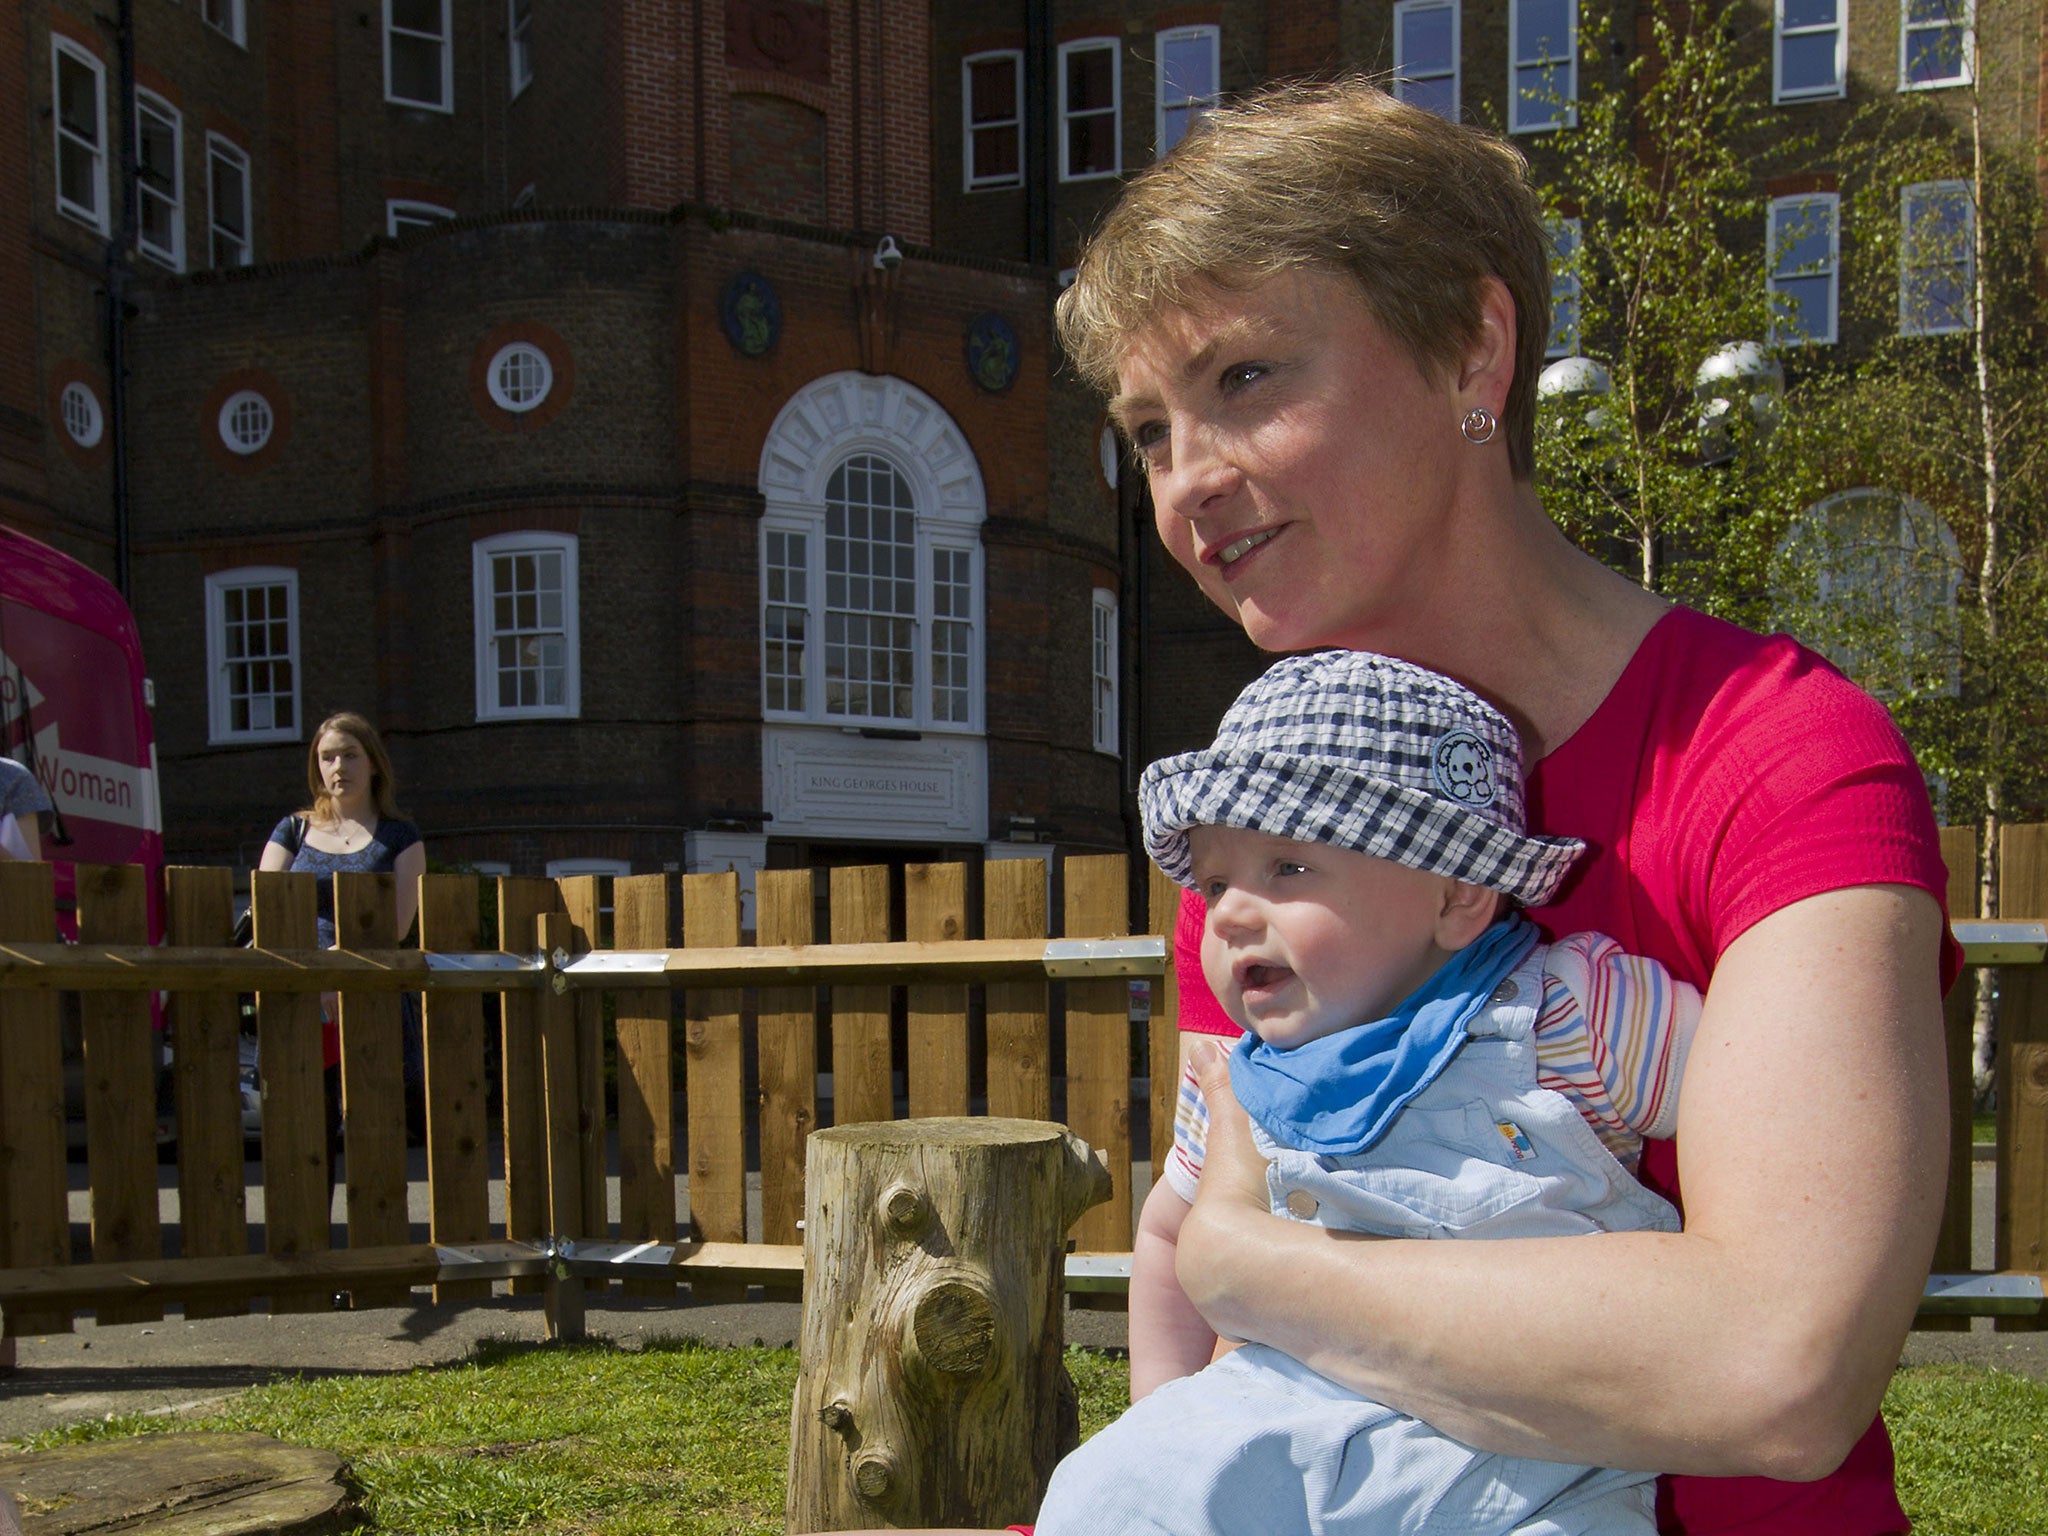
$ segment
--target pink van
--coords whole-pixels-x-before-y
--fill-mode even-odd
[[[133,615],[113,584],[81,563],[23,534],[0,526],[0,750],[33,770],[53,800],[57,823],[42,852],[55,866],[60,928],[75,939],[74,863],[142,864],[150,871],[150,942],[161,942],[164,929],[161,890],[163,843],[154,740],[139,633]]]

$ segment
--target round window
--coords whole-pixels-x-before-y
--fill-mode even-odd
[[[78,381],[66,385],[60,396],[60,407],[63,424],[70,437],[82,448],[93,448],[100,442],[103,431],[103,414],[95,393],[86,385]]]
[[[521,413],[533,410],[547,397],[553,381],[553,369],[545,353],[531,343],[515,342],[500,349],[490,362],[487,375],[489,392],[493,401],[507,412]]]
[[[252,390],[242,390],[231,395],[221,407],[218,424],[222,441],[234,453],[245,456],[257,453],[270,441],[274,426],[274,413],[266,397]]]

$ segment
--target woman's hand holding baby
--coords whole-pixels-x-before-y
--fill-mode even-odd
[[[1180,1229],[1175,1272],[1185,1293],[1220,1338],[1242,1342],[1250,1336],[1241,1329],[1256,1313],[1239,1318],[1232,1303],[1249,1298],[1256,1289],[1263,1240],[1273,1227],[1266,1176],[1267,1162],[1255,1145],[1249,1119],[1231,1088],[1228,1049],[1219,1042],[1204,1042],[1194,1048],[1192,1062],[1207,1104],[1209,1117],[1202,1172],[1194,1201]]]

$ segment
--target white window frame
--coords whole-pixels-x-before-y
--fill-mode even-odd
[[[1524,9],[1532,0],[1510,0],[1510,41],[1508,95],[1511,133],[1536,133],[1577,126],[1578,0],[1565,0],[1568,13],[1567,38],[1563,55],[1554,57],[1526,56],[1521,39]],[[1525,101],[1519,81],[1523,72],[1534,70],[1541,74],[1561,65],[1563,74],[1562,102],[1531,102],[1526,110],[1547,115],[1524,119]]]
[[[434,224],[451,220],[457,216],[454,210],[444,206],[413,199],[386,199],[387,236],[396,239],[409,229],[426,228]]]
[[[986,591],[978,527],[957,525],[932,514],[917,479],[899,453],[880,446],[863,445],[835,454],[825,482],[855,458],[875,458],[887,464],[910,490],[913,507],[913,584],[911,708],[908,716],[834,710],[829,706],[827,568],[828,508],[821,500],[813,516],[772,509],[763,520],[761,597],[764,621],[769,608],[785,608],[802,613],[803,634],[797,671],[777,674],[796,681],[804,701],[798,707],[769,702],[766,646],[778,638],[763,622],[763,710],[766,721],[923,732],[979,734],[982,730],[984,682],[982,643],[986,621]],[[966,720],[940,718],[934,708],[934,639],[938,622],[960,622],[957,617],[936,613],[938,556],[943,553],[950,562],[964,557],[970,606],[965,663]],[[769,582],[779,569],[766,557],[772,536],[801,537],[804,549],[803,565],[793,568],[801,593],[790,591],[772,603]]]
[[[1023,185],[1027,147],[1025,142],[1023,52],[1016,49],[987,50],[964,57],[962,64],[962,147],[963,189],[969,192],[1017,188]],[[1016,112],[1013,117],[976,122],[973,82],[975,68],[1007,61],[1011,65]],[[976,169],[976,133],[1008,128],[1017,139],[1017,163],[1015,171],[982,176]]]
[[[631,861],[609,858],[580,857],[547,861],[545,868],[547,878],[564,878],[585,875],[612,877],[628,876],[633,873]],[[472,867],[482,869],[480,864]]]
[[[58,211],[104,235],[109,229],[108,126],[106,70],[104,63],[86,49],[64,37],[52,35],[52,78],[51,116],[55,176],[54,195]],[[93,81],[95,138],[87,142],[65,124],[62,109],[61,73],[67,61],[86,70]],[[64,168],[67,149],[90,158],[93,206],[88,207],[67,199],[64,189]]]
[[[98,446],[104,436],[105,420],[104,411],[95,391],[83,381],[75,380],[65,385],[58,398],[61,423],[66,433],[78,447],[89,450]]]
[[[185,236],[182,114],[160,95],[138,88],[135,93],[136,185],[137,201],[136,242],[138,251],[177,272],[185,269]],[[155,117],[170,130],[169,193],[157,189],[143,175],[143,122],[146,115]],[[151,201],[168,209],[171,242],[163,247],[146,239],[144,210]]]
[[[248,266],[253,261],[253,242],[250,157],[240,146],[210,130],[206,136],[209,225],[209,266]],[[239,175],[241,191],[239,211],[243,232],[238,236],[221,223],[215,163],[230,167]],[[230,243],[236,259],[225,263],[220,259],[223,240]]]
[[[599,876],[602,881],[598,889],[598,933],[592,936],[594,942],[608,943],[615,911],[613,882],[618,878],[631,875],[633,871],[630,860],[594,857],[575,857],[546,861],[544,868],[545,877],[552,879],[561,879],[590,875]]]
[[[1551,290],[1551,334],[1546,340],[1545,356],[1553,359],[1579,354],[1582,336],[1583,275],[1575,261],[1583,247],[1583,222],[1581,218],[1560,216],[1545,219]],[[1564,334],[1559,334],[1559,316],[1562,311],[1562,300],[1569,300],[1572,318]]]
[[[1118,604],[1116,593],[1097,587],[1091,594],[1091,677],[1092,743],[1095,751],[1113,756],[1120,754],[1120,714]]]
[[[1913,0],[1900,0],[1900,20],[1899,91],[1910,91],[1952,88],[1973,83],[1976,46],[1974,31],[1976,0],[1959,0],[1961,13],[1960,20],[1916,21],[1912,19]],[[1957,73],[1914,82],[1909,75],[1911,41],[1916,34],[1945,31],[1951,28],[1960,29]]]
[[[772,515],[765,519],[760,542],[763,710],[767,719],[809,720],[821,716],[815,657],[819,605],[815,597],[818,575],[816,551],[824,535],[823,518]],[[789,702],[792,689],[798,702]]]
[[[1773,301],[1771,325],[1772,341],[1777,346],[1828,345],[1837,341],[1840,303],[1840,206],[1837,192],[1800,194],[1772,199],[1769,207],[1766,272],[1768,289],[1774,297],[1780,290],[1780,276],[1806,278],[1825,276],[1829,280],[1825,333],[1794,332],[1786,326]],[[1809,210],[1824,210],[1829,250],[1821,266],[1815,270],[1781,274],[1777,271],[1781,218],[1810,217]],[[1802,327],[1809,322],[1802,312]]]
[[[1217,106],[1221,93],[1220,27],[1212,24],[1172,27],[1155,34],[1155,157],[1164,156],[1191,129],[1203,111]],[[1167,74],[1166,63],[1169,44],[1181,44],[1206,41],[1209,58],[1209,76],[1214,85],[1212,92],[1201,95],[1175,90]],[[1167,136],[1167,114],[1173,109],[1186,109],[1188,115],[1179,132],[1170,143]]]
[[[1975,228],[1976,210],[1969,180],[1953,179],[1910,184],[1901,189],[1900,240],[1899,329],[1901,336],[1923,336],[1964,333],[1972,329],[1975,298]],[[1916,206],[1943,194],[1958,196],[1963,215],[1962,228],[1956,233],[1960,249],[1955,257],[1928,258],[1915,250],[1914,228],[1920,216]],[[1953,324],[1928,324],[1914,294],[1913,274],[1920,269],[1958,268],[1963,310]]]
[[[1063,182],[1110,179],[1121,175],[1121,47],[1116,37],[1089,37],[1060,44],[1057,51],[1059,147],[1059,179]],[[1105,168],[1077,172],[1071,169],[1071,126],[1077,114],[1070,111],[1068,101],[1069,59],[1081,52],[1107,52],[1110,62],[1111,103],[1106,112],[1111,124],[1111,164]],[[1085,115],[1092,117],[1104,115],[1106,109],[1090,108]]]
[[[206,24],[239,46],[246,48],[246,0],[201,0],[200,8],[202,19]]]
[[[492,535],[473,544],[474,643],[476,675],[476,714],[479,722],[506,720],[576,718],[580,716],[580,654],[578,588],[578,539],[576,535],[534,530]],[[493,561],[498,557],[525,553],[557,553],[562,560],[561,626],[559,632],[563,642],[563,685],[561,702],[503,706],[498,699],[498,673],[494,653],[499,634],[494,623]]]
[[[1773,0],[1773,102],[1783,104],[1810,100],[1839,99],[1845,95],[1847,15],[1849,0],[1833,0],[1834,18],[1828,23],[1787,27],[1784,15],[1786,0]],[[1787,39],[1818,36],[1831,32],[1834,42],[1834,68],[1831,82],[1815,86],[1789,87],[1784,83],[1784,56]]]
[[[532,18],[532,0],[507,0],[507,32],[509,97],[515,99],[532,83],[533,71],[530,31]]]
[[[440,0],[440,27],[438,33],[427,33],[399,26],[393,21],[392,0],[383,0],[383,34],[384,100],[393,105],[452,114],[454,110],[452,14],[452,0]],[[402,37],[417,43],[430,44],[438,48],[440,64],[440,94],[437,100],[414,99],[397,94],[394,88],[392,63],[394,39]]]
[[[514,341],[501,348],[494,354],[486,368],[486,386],[492,401],[502,409],[513,414],[522,414],[534,410],[544,403],[551,391],[553,382],[553,363],[543,348],[531,341]],[[521,397],[506,388],[503,371],[510,362],[530,360],[538,363],[538,384],[531,396]]]
[[[275,436],[277,415],[272,402],[258,390],[244,389],[233,393],[222,403],[217,418],[217,428],[223,445],[231,452],[242,457],[254,456],[268,446]],[[261,410],[261,435],[252,442],[238,435],[234,424],[239,414],[251,407]]]
[[[263,566],[215,572],[204,580],[208,677],[208,738],[210,745],[299,740],[303,737],[298,571],[292,568]],[[258,589],[284,589],[286,650],[281,657],[273,653],[257,659],[272,662],[282,659],[290,670],[289,691],[272,688],[264,691],[264,698],[289,698],[290,724],[237,728],[233,724],[234,705],[239,696],[233,685],[233,668],[251,658],[231,658],[228,653],[227,597],[230,592]]]
[[[1393,12],[1395,69],[1392,91],[1402,101],[1412,101],[1407,86],[1448,79],[1450,83],[1450,120],[1458,121],[1462,114],[1462,0],[1398,0]],[[1404,49],[1405,21],[1409,16],[1432,10],[1447,10],[1451,19],[1451,46],[1447,68],[1424,74],[1414,74]]]

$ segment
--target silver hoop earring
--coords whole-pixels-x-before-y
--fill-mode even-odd
[[[1483,407],[1474,407],[1466,413],[1461,423],[1461,433],[1468,442],[1475,445],[1485,445],[1494,438],[1498,425],[1497,419],[1491,412]]]

